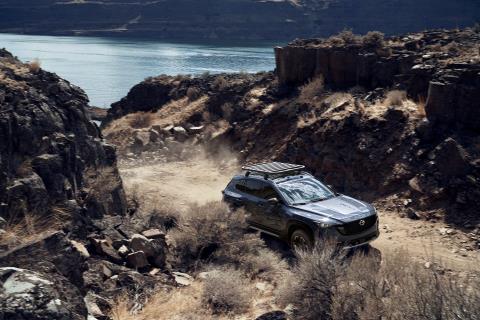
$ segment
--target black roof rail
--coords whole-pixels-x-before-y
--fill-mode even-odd
[[[264,163],[248,165],[242,167],[242,170],[246,171],[245,175],[248,176],[252,173],[261,174],[266,179],[273,176],[276,178],[284,176],[291,175],[295,173],[297,174],[301,172],[305,167],[304,165],[292,164],[288,163],[276,162],[270,162],[268,163]]]

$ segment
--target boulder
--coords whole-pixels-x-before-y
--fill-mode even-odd
[[[192,284],[194,280],[194,278],[189,275],[185,273],[177,272],[172,272],[172,274],[177,285],[182,286],[188,286]]]
[[[0,268],[0,316],[2,319],[17,320],[42,320],[46,319],[57,320],[78,320],[87,318],[87,309],[84,303],[80,303],[80,305],[71,305],[64,294],[64,290],[59,290],[54,282],[44,275],[29,270],[11,267]],[[80,292],[76,291],[77,296],[76,299],[83,302]]]
[[[165,233],[159,229],[149,229],[142,232],[142,235],[149,239],[157,239],[162,238],[160,239],[165,239]]]
[[[462,176],[466,174],[470,171],[469,156],[465,149],[460,145],[452,138],[448,138],[445,140],[434,149],[432,155],[437,165],[438,170],[443,174],[447,176]]]
[[[150,265],[145,254],[143,251],[137,251],[132,253],[128,254],[126,258],[129,265],[130,266],[136,269],[141,269],[146,267]]]

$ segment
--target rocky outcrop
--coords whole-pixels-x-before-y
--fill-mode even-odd
[[[429,120],[436,124],[441,124],[448,128],[478,130],[478,99],[480,95],[479,76],[480,64],[476,45],[480,40],[480,34],[471,29],[460,31],[451,31],[439,30],[388,38],[374,46],[368,45],[368,34],[362,38],[357,36],[343,34],[326,40],[316,39],[295,41],[284,47],[275,47],[275,53],[277,66],[276,71],[280,83],[288,85],[297,85],[302,84],[316,77],[322,77],[327,85],[339,89],[346,89],[357,86],[373,89],[381,87],[396,87],[406,90],[410,97],[426,101],[425,111]]]
[[[114,147],[104,142],[97,127],[90,119],[86,110],[88,99],[83,91],[60,78],[33,65],[24,64],[14,58],[7,51],[0,51],[0,190],[1,216],[10,219],[27,215],[48,215],[53,207],[62,208],[84,215],[91,213],[125,214],[125,198],[121,182],[116,167],[116,159]],[[98,183],[98,177],[107,180]]]
[[[60,320],[65,320],[70,319],[75,320],[86,319],[87,314],[87,310],[81,296],[77,293],[76,298],[81,302],[80,305],[75,305],[68,301],[69,296],[65,296],[65,292],[59,291],[52,280],[34,272],[28,270],[10,267],[5,268],[0,268],[0,316],[2,319],[21,320],[41,320],[45,319]]]
[[[350,27],[357,32],[362,33],[372,30],[380,30],[387,33],[395,34],[436,27],[451,28],[472,25],[478,20],[479,4],[474,0],[455,1],[443,0],[405,0],[400,4],[394,0],[366,0],[362,1],[348,0],[293,1],[285,0],[266,1],[252,0],[176,0],[159,1],[137,0],[113,1],[109,0],[97,1],[63,1],[49,0],[37,1],[29,0],[20,2],[16,1],[3,1],[0,5],[0,31],[14,33],[28,33],[66,35],[95,35],[151,37],[174,40],[185,39],[197,40],[206,39],[290,40],[298,37],[309,38],[315,36],[326,36]]]

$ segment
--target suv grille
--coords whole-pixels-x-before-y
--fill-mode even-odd
[[[341,226],[337,227],[337,230],[343,235],[352,235],[356,234],[361,233],[366,230],[373,226],[377,220],[377,215],[374,215],[348,223]],[[361,221],[365,221],[362,225]]]

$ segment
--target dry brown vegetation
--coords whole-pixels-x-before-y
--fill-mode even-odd
[[[28,67],[29,71],[33,73],[37,73],[41,68],[41,63],[39,59],[34,59],[34,60],[28,63]]]
[[[300,319],[450,319],[480,319],[480,305],[474,301],[480,301],[480,274],[477,270],[469,277],[447,274],[436,263],[426,267],[413,261],[406,252],[398,252],[383,258],[381,264],[377,257],[360,254],[347,258],[338,253],[331,245],[321,248],[317,248],[311,253],[300,253],[297,264],[285,281],[285,285],[279,289],[278,300],[283,305],[292,304],[294,317]]]
[[[57,230],[61,229],[62,225],[68,222],[68,217],[70,216],[65,209],[53,206],[49,213],[45,215],[39,215],[27,214],[20,219],[10,219],[3,228],[3,232],[0,235],[0,251],[9,249],[13,247],[27,243],[41,237],[45,232]]]
[[[213,270],[209,272],[204,281],[204,286],[202,296],[204,304],[208,305],[214,313],[229,313],[240,314],[245,312],[249,309],[253,295],[253,289],[250,282],[241,271],[231,268]]]
[[[137,129],[146,128],[150,126],[152,122],[154,117],[152,113],[148,112],[138,112],[134,114],[129,118],[129,123],[131,127]]]
[[[301,87],[300,88],[300,92],[298,100],[302,103],[311,103],[323,93],[324,87],[324,80],[323,76],[320,75]]]

